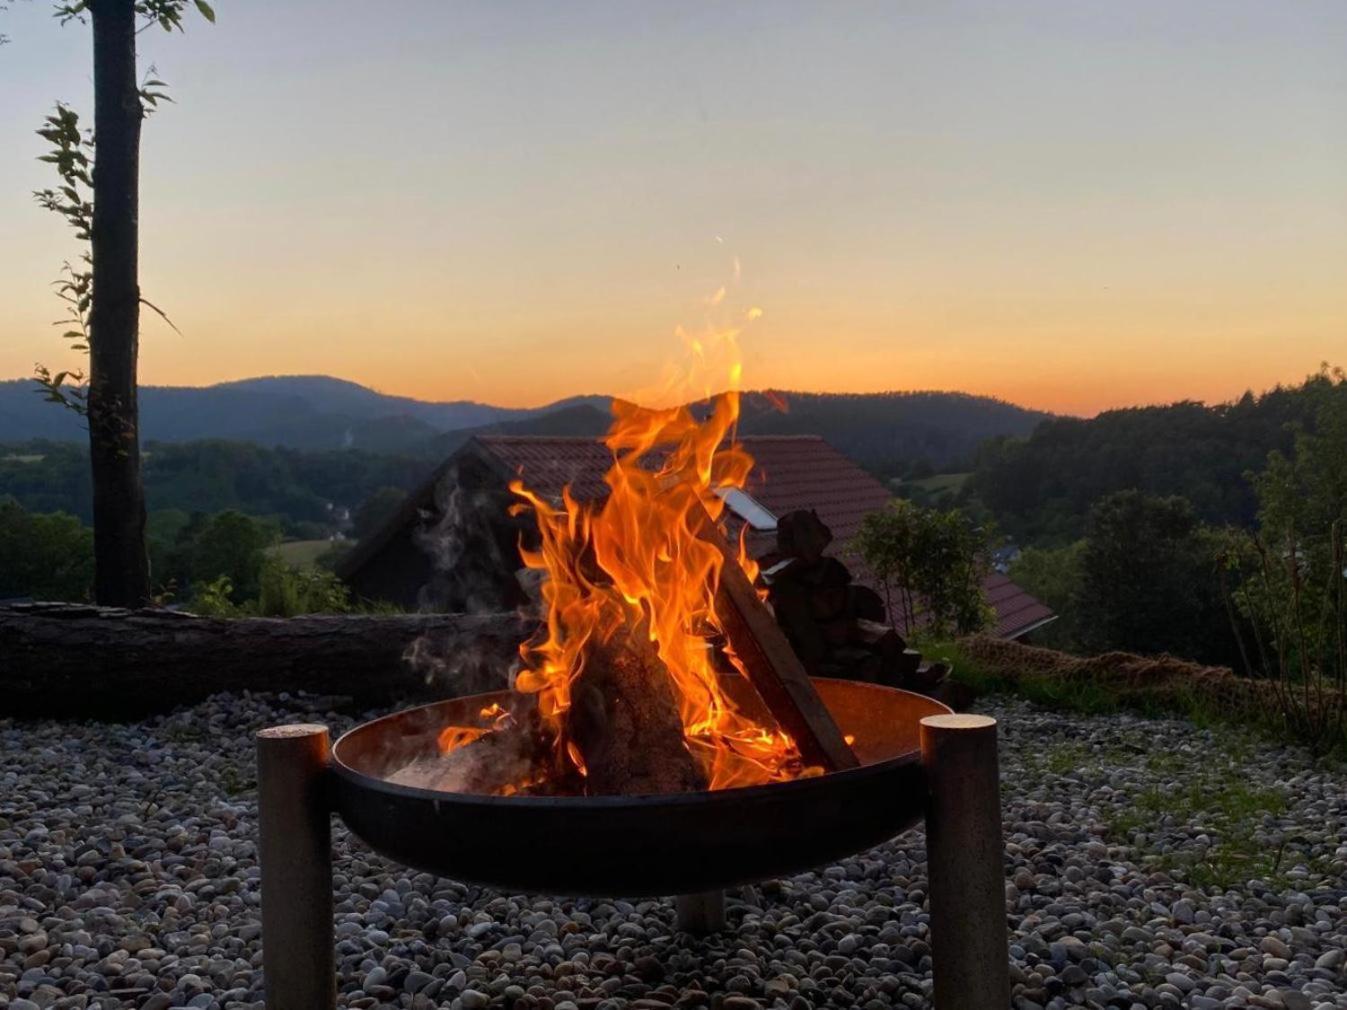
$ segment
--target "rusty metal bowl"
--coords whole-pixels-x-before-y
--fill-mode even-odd
[[[845,734],[853,735],[860,768],[787,782],[700,793],[626,797],[502,797],[421,789],[389,782],[383,775],[417,756],[434,752],[438,731],[449,724],[468,724],[485,705],[507,701],[508,692],[481,694],[410,709],[363,724],[343,735],[333,747],[334,805],[347,826],[375,850],[400,863],[438,875],[512,892],[581,896],[649,896],[696,893],[802,871],[873,846],[913,826],[922,817],[927,791],[919,754],[918,724],[922,718],[951,710],[926,696],[864,683],[816,678],[817,691]],[[726,688],[743,710],[762,718],[761,702],[742,678],[727,677]]]

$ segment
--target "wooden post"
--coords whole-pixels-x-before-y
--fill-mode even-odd
[[[261,869],[264,989],[268,1010],[332,1010],[336,1001],[331,834],[331,808],[328,795],[329,731],[324,725],[298,724],[262,729],[256,736],[258,783],[259,856]]]
[[[926,717],[920,723],[921,753],[929,790],[926,824],[935,1008],[939,1010],[1008,1010],[1010,991],[1003,838],[999,792],[996,720],[985,716],[952,714]]]
[[[676,915],[677,927],[684,932],[696,935],[705,935],[723,930],[725,926],[724,891],[716,890],[695,894],[676,896]]]

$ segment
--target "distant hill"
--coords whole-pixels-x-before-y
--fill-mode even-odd
[[[536,408],[506,408],[469,401],[431,402],[384,394],[352,382],[324,376],[272,376],[201,387],[146,386],[141,389],[142,438],[146,443],[224,440],[307,450],[351,449],[428,457],[444,456],[471,435],[490,432],[508,434],[599,435],[607,428],[607,396],[579,396]],[[942,470],[970,460],[980,443],[989,437],[1025,435],[1049,415],[990,398],[943,392],[836,394],[763,392],[744,395],[741,429],[745,434],[819,434],[877,473],[896,473],[903,465],[923,460]],[[39,399],[30,380],[0,381],[0,442],[83,440],[81,419]]]
[[[746,393],[741,401],[740,433],[747,435],[794,434],[819,435],[871,470],[885,476],[897,474],[912,463],[924,460],[940,471],[955,465],[970,465],[981,443],[992,437],[1025,436],[1051,415],[984,397],[938,392],[863,394],[821,394],[771,391]],[[576,436],[597,437],[607,430],[611,417],[606,409],[586,402],[525,418],[454,431],[434,438],[429,446],[435,455],[446,455],[469,438],[478,434]]]
[[[452,431],[436,436],[427,447],[429,452],[438,457],[447,456],[471,438],[478,435],[592,437],[597,438],[606,432],[611,421],[611,414],[607,409],[587,403],[580,403],[531,417]]]
[[[926,391],[867,394],[827,394],[780,391],[748,393],[743,399],[740,429],[744,434],[814,434],[822,437],[870,470],[884,476],[895,475],[907,465],[924,460],[939,472],[969,465],[982,441],[998,436],[1026,436],[1040,423],[1053,415],[988,397],[955,392]]]
[[[265,378],[204,388],[147,387],[142,390],[147,496],[151,510],[214,511],[226,508],[282,517],[289,523],[330,525],[331,508],[353,508],[381,487],[412,487],[471,436],[488,434],[598,437],[611,421],[606,397],[580,397],[529,411],[467,402],[431,403],[384,395],[352,383],[318,376]],[[1025,434],[1046,415],[990,399],[954,393],[904,393],[849,395],[771,392],[744,395],[741,430],[746,434],[819,434],[874,471],[886,476],[922,459],[941,469],[970,458],[983,438]],[[27,381],[0,383],[0,497],[8,494],[33,511],[66,510],[87,520],[91,509],[86,440],[78,417],[40,400]]]
[[[140,391],[142,435],[143,441],[182,442],[212,438],[310,450],[354,448],[378,452],[411,452],[428,445],[431,439],[446,431],[523,419],[574,405],[607,403],[604,397],[578,397],[537,408],[506,408],[469,401],[430,402],[383,394],[351,382],[324,376],[278,376],[256,378],[204,387],[143,386]],[[80,418],[39,399],[30,380],[0,381],[0,441],[12,443],[36,439],[73,440],[85,438]]]

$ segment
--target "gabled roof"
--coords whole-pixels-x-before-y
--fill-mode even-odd
[[[779,517],[799,509],[814,509],[834,534],[829,553],[841,556],[866,515],[885,506],[893,497],[881,482],[819,436],[743,436],[740,441],[755,460],[746,489],[758,502]],[[602,479],[613,457],[600,440],[577,437],[513,436],[480,436],[472,441],[494,460],[501,473],[518,474],[535,493],[557,500],[568,484],[574,497],[584,502],[601,498],[607,493]],[[1053,611],[1000,573],[991,572],[983,584],[997,617],[996,635],[1003,638],[1015,638],[1053,619]],[[751,532],[747,539],[753,555],[759,556],[776,547],[774,533]],[[871,582],[859,560],[848,556],[847,562],[859,582]]]

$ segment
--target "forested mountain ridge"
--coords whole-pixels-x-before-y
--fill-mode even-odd
[[[1277,387],[1258,395],[1248,392],[1236,401],[1209,406],[1196,401],[1107,411],[1089,419],[1059,417],[1044,421],[1026,438],[995,438],[984,444],[965,490],[988,508],[1004,529],[1022,543],[1062,544],[1080,537],[1091,505],[1107,495],[1130,488],[1158,496],[1179,495],[1190,502],[1198,518],[1206,523],[1251,526],[1258,502],[1246,474],[1264,469],[1270,451],[1289,451],[1297,428],[1313,430],[1316,414],[1325,397],[1347,397],[1347,382],[1341,373],[1325,369],[1297,386]]]
[[[490,433],[598,435],[606,428],[607,396],[579,396],[538,408],[503,408],[467,401],[435,403],[385,395],[354,383],[323,376],[281,376],[245,380],[201,388],[145,386],[141,391],[142,439],[147,443],[223,440],[308,450],[354,449],[435,458],[455,448],[470,434]],[[982,440],[999,435],[1024,435],[1050,415],[986,397],[950,392],[896,392],[872,394],[831,394],[765,391],[744,394],[741,431],[746,434],[814,434],[822,436],[872,470],[887,477],[920,460],[942,469],[968,463]],[[84,439],[81,419],[40,399],[31,380],[0,381],[0,443],[14,444],[37,439],[72,441]]]
[[[1024,436],[1053,415],[986,396],[944,391],[889,392],[869,394],[833,394],[770,390],[745,394],[741,404],[741,434],[817,434],[870,470],[882,476],[894,476],[911,464],[924,462],[939,470],[959,469],[970,463],[982,442],[992,437]]]
[[[415,418],[378,418],[367,421],[365,430],[388,433],[373,449],[270,446],[247,440],[146,441],[144,477],[149,508],[212,512],[230,508],[256,515],[276,516],[291,522],[327,522],[329,506],[353,508],[381,487],[411,488],[471,436],[493,434],[599,437],[611,421],[607,410],[583,401],[546,413],[444,432],[426,431]],[[749,394],[744,398],[744,434],[820,434],[880,474],[893,473],[906,462],[922,459],[938,463],[970,456],[982,429],[1023,430],[1034,421],[1032,412],[956,394],[921,394],[856,397],[789,394],[784,413],[777,395]],[[0,496],[10,495],[31,512],[66,511],[86,521],[92,516],[87,449],[75,440],[10,440],[0,435]],[[58,416],[75,418],[47,403],[40,408]],[[924,410],[926,423],[903,419]],[[407,449],[398,436],[414,434]]]
[[[507,408],[469,401],[431,402],[384,394],[352,382],[324,376],[272,376],[201,387],[142,386],[140,390],[140,420],[144,441],[177,442],[218,439],[313,450],[352,448],[389,452],[417,452],[443,431],[534,417],[579,403],[607,404],[606,397],[577,397],[535,408]],[[81,418],[41,400],[31,379],[0,381],[0,442],[12,443],[38,439],[62,441],[86,439]]]

